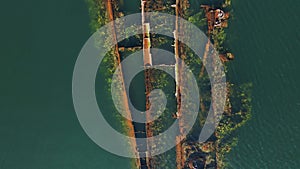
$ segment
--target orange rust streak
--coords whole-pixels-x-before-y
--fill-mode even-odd
[[[145,5],[146,1],[141,1],[141,9],[143,33],[143,54],[144,66],[151,66],[152,64],[152,57],[150,51],[151,42],[150,41],[150,23],[145,23]],[[145,75],[146,98],[146,121],[149,121],[151,116],[150,114],[150,110],[151,104],[149,99],[149,95],[152,89],[151,80],[150,81],[151,72],[149,69],[145,69],[144,73]],[[153,133],[151,129],[151,123],[146,123],[145,126],[146,130],[146,134],[147,138],[152,137],[153,135]],[[148,156],[146,164],[148,169],[150,169],[152,168],[151,164],[152,158],[151,160]],[[151,144],[150,146],[148,142],[147,145],[148,155],[151,156]]]
[[[182,144],[180,140],[181,140],[183,131],[182,126],[184,126],[183,121],[181,117],[181,113],[183,113],[180,111],[181,107],[181,94],[180,85],[182,78],[181,79],[182,66],[179,61],[180,56],[179,47],[178,35],[179,31],[179,21],[178,19],[180,11],[180,1],[178,0],[176,0],[176,4],[175,11],[176,15],[175,26],[174,34],[175,42],[174,46],[176,65],[177,63],[177,70],[175,69],[176,72],[174,73],[178,73],[177,80],[177,98],[177,116],[179,123],[179,130],[180,134],[176,137],[176,144],[177,142],[176,149],[176,165],[177,169],[182,169],[184,164],[183,156],[182,151]]]
[[[129,118],[132,119],[131,114],[129,107],[127,94],[125,89],[123,76],[122,69],[120,62],[121,62],[117,41],[117,38],[115,30],[115,25],[113,24],[111,28],[113,33],[113,38],[115,46],[115,53],[117,57],[116,58],[117,63],[120,67],[119,77],[122,82],[123,100],[127,116],[127,117],[131,117]],[[130,143],[131,145],[132,153],[133,151],[136,155],[137,156],[139,155],[137,151],[137,144],[136,146],[135,136],[134,127],[131,120],[130,120],[126,119],[125,121],[128,128],[128,133],[129,137],[133,138]],[[114,20],[112,4],[111,0],[106,0],[105,3],[107,9],[108,17],[109,15],[109,20],[112,21]],[[135,162],[137,167],[140,168],[140,162],[137,157]]]
[[[204,62],[206,61],[209,50],[210,45],[210,41],[208,38],[208,41],[206,45],[204,54],[202,63],[203,63],[200,74],[200,77],[203,77],[205,69]]]

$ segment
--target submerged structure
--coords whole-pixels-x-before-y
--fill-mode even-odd
[[[132,53],[143,49],[143,64],[146,68],[155,64],[155,52],[151,53],[151,47],[163,47],[168,46],[174,53],[174,58],[175,62],[169,65],[164,65],[165,67],[174,69],[175,78],[175,84],[168,92],[167,97],[173,99],[174,106],[165,110],[166,115],[156,122],[143,124],[138,124],[130,121],[126,121],[125,126],[130,137],[151,137],[164,131],[168,124],[172,123],[174,119],[178,120],[178,130],[180,134],[176,137],[174,141],[183,140],[174,149],[167,153],[152,157],[150,153],[151,146],[147,143],[139,143],[134,140],[131,144],[131,150],[140,157],[146,154],[146,158],[141,158],[135,159],[132,168],[147,169],[165,168],[188,169],[219,169],[224,168],[225,164],[224,155],[229,152],[235,140],[231,138],[230,134],[247,120],[250,109],[248,106],[250,101],[248,100],[249,95],[244,93],[242,89],[233,90],[233,85],[228,83],[228,91],[225,112],[220,124],[212,137],[204,143],[199,143],[197,139],[193,138],[193,133],[184,138],[183,132],[186,121],[181,118],[182,114],[188,112],[180,112],[182,95],[185,89],[180,87],[180,83],[184,82],[185,78],[181,73],[184,66],[180,60],[184,60],[192,65],[195,64],[193,72],[199,75],[198,84],[204,85],[200,92],[206,97],[200,98],[201,110],[199,114],[204,117],[209,108],[210,98],[205,96],[210,94],[211,90],[203,63],[200,69],[198,63],[197,59],[190,57],[194,55],[186,46],[179,41],[178,36],[185,28],[176,19],[173,34],[173,38],[168,39],[162,36],[150,33],[151,27],[151,20],[145,16],[145,12],[159,11],[174,14],[178,17],[189,18],[189,11],[190,5],[188,0],[174,0],[174,2],[165,2],[157,0],[142,0],[140,4],[137,8],[141,10],[143,34],[136,37],[137,42],[134,46],[126,45],[122,46],[116,45],[114,51],[114,59],[110,61],[116,64],[120,64],[125,57],[124,53]],[[211,41],[208,41],[205,47],[207,51],[212,42],[216,45],[220,53],[220,58],[223,63],[234,59],[234,55],[230,52],[221,50],[225,36],[221,36],[223,32],[219,31],[228,26],[229,13],[224,11],[221,6],[216,8],[206,5],[201,5],[198,9],[203,9],[204,15],[200,15],[196,20],[206,19],[207,35]],[[150,107],[149,95],[152,90],[157,87],[163,88],[168,85],[174,83],[172,80],[166,80],[168,77],[159,72],[155,72],[150,69],[145,69],[144,75],[146,111],[149,111]],[[106,3],[106,9],[98,8],[106,11],[107,13],[100,15],[96,14],[97,22],[111,21],[119,17],[124,15],[126,11],[120,10],[120,5],[118,1],[93,0],[100,6]],[[203,125],[201,120],[198,119],[199,123],[196,127]],[[127,95],[123,101],[128,104]],[[147,150],[139,148],[146,145]],[[128,113],[130,118],[130,109],[126,108]],[[112,27],[113,32],[118,28]],[[161,81],[156,82],[157,78]],[[131,3],[125,1],[122,3]],[[122,71],[119,76],[122,77]]]
[[[207,21],[208,30],[208,34],[211,34],[214,28],[223,28],[228,27],[228,23],[229,15],[228,11],[226,14],[222,9],[217,8],[217,9],[212,8],[211,6],[205,5],[201,5],[201,7],[205,9],[205,14]]]

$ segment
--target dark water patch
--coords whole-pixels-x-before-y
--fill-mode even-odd
[[[229,36],[231,48],[237,57],[229,66],[229,77],[236,83],[253,82],[253,117],[246,125],[239,130],[238,135],[240,141],[238,145],[233,151],[230,156],[231,168],[297,168],[300,164],[300,162],[294,154],[299,154],[299,150],[295,149],[299,144],[299,126],[296,119],[299,119],[299,90],[296,86],[299,86],[300,82],[298,76],[299,68],[298,64],[300,60],[297,56],[299,52],[297,36],[298,32],[296,29],[300,23],[294,20],[296,16],[292,11],[297,9],[295,2],[287,1],[283,2],[278,0],[274,1],[267,0],[262,3],[261,1],[233,1],[233,13],[234,17],[230,25]],[[270,9],[277,12],[270,12]]]

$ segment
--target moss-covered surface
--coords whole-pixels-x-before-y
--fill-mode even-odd
[[[192,130],[182,144],[183,149],[185,153],[185,157],[186,162],[184,168],[188,168],[191,163],[195,162],[200,165],[204,165],[208,168],[225,168],[227,163],[226,156],[230,151],[238,142],[235,131],[251,118],[251,83],[247,84],[237,85],[230,83],[230,78],[227,84],[228,95],[226,106],[222,119],[213,136],[206,143],[197,143],[198,137],[205,120],[211,101],[211,88],[209,79],[206,73],[200,76],[202,62],[190,49],[183,44],[184,51],[181,57],[190,68],[195,76],[198,84],[201,98],[200,101],[201,107],[199,111],[199,115],[197,121]],[[175,84],[174,79],[161,71],[151,70],[152,82],[152,87],[162,89],[165,93],[168,100],[168,104],[164,112],[151,126],[154,136],[166,130],[175,120],[172,116],[176,113]],[[86,0],[88,4],[91,18],[91,28],[93,32],[108,22],[105,6],[102,0]],[[112,75],[116,68],[115,54],[112,50],[104,59],[99,71],[105,80],[105,87],[108,95],[110,92],[110,85],[112,82]],[[205,32],[207,32],[207,21],[205,17],[205,11],[200,8],[191,8],[187,5],[181,16],[186,19],[198,27]],[[176,164],[175,160],[176,156],[174,148],[169,151],[153,158],[153,168],[175,168]],[[228,52],[226,37],[226,28],[215,28],[210,35],[211,40],[217,50],[221,53]],[[172,47],[170,47],[174,40],[160,35],[151,34],[151,39],[152,47],[157,47],[172,51]],[[115,110],[115,107],[111,107],[111,117],[115,117],[120,121],[121,127],[116,127],[120,132],[125,133],[127,127],[123,117]],[[220,8],[227,12],[231,10],[230,8],[231,0],[219,0],[214,4],[214,8]],[[130,42],[135,41],[136,46],[141,45],[141,39],[139,34],[131,39],[127,39],[119,43],[123,47]],[[174,14],[173,8],[168,8],[173,2],[170,1],[169,4],[161,4],[155,8],[169,6],[166,8],[161,8],[160,12],[164,12]],[[125,52],[121,52],[121,57],[124,58],[136,50],[127,51],[125,48]],[[155,9],[148,8],[148,11],[155,11]],[[115,14],[121,16],[122,12]],[[115,5],[117,12],[119,7]],[[135,30],[126,30],[130,32]]]

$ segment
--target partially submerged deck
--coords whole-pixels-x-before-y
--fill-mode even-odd
[[[122,99],[124,104],[127,116],[128,118],[129,116],[132,120],[131,112],[129,108],[129,105],[128,98],[124,84],[124,78],[122,70],[121,59],[120,52],[119,54],[119,49],[117,41],[117,37],[115,29],[115,25],[113,24],[111,27],[112,32],[113,34],[113,38],[115,46],[115,50],[116,58],[115,58],[117,63],[120,67],[119,78],[122,82],[121,84],[122,84],[123,97]],[[114,14],[111,0],[107,0],[105,4],[107,9],[108,16],[110,21],[114,21]],[[126,119],[126,124],[128,128],[128,136],[134,139],[135,140],[135,132],[133,124],[131,120]],[[136,141],[130,142],[131,146],[131,151],[138,157],[139,157],[139,153],[137,150],[137,143]],[[138,158],[136,158],[135,163],[135,165],[139,168],[141,168],[141,160]]]
[[[223,28],[228,26],[228,21],[227,21],[229,17],[229,13],[225,13],[223,10],[219,9],[215,9],[210,6],[206,5],[201,5],[202,9],[203,7],[205,11],[205,15],[207,20],[208,31],[208,35],[210,35],[214,29],[215,28]]]

